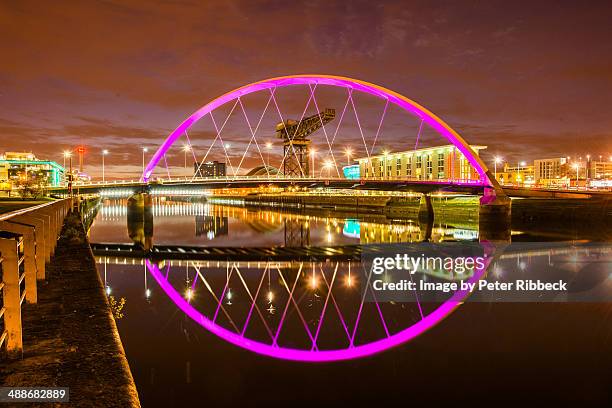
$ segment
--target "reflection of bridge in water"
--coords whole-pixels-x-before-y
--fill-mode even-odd
[[[107,293],[112,293],[113,276],[107,265],[137,266],[136,270],[142,271],[145,297],[150,301],[158,295],[169,296],[178,307],[203,327],[226,341],[256,352],[282,358],[315,361],[351,358],[369,354],[407,341],[433,326],[467,298],[468,293],[460,291],[441,294],[432,300],[419,290],[406,292],[405,302],[381,301],[381,293],[374,293],[371,283],[374,276],[360,260],[341,260],[330,255],[322,261],[262,260],[262,249],[243,248],[244,260],[235,260],[235,253],[226,253],[226,259],[206,260],[192,253],[191,248],[177,247],[172,254],[159,252],[147,254],[130,251],[113,254],[94,247],[97,261],[101,266]],[[554,278],[576,282],[579,290],[590,290],[605,282],[609,274],[605,267],[609,263],[610,247],[544,243],[532,248],[528,245],[492,247],[485,245],[481,247],[490,257],[484,269],[473,268],[460,275],[446,270],[419,270],[414,278],[433,282],[500,278],[504,275],[526,278],[538,278],[544,264],[548,267],[547,273],[554,272]],[[379,252],[386,254],[395,246],[379,245]],[[371,343],[381,346],[371,349]],[[252,260],[245,259],[250,252]]]
[[[217,204],[197,202],[166,200],[162,200],[153,198],[146,205],[131,199],[107,203],[99,208],[101,220],[118,221],[127,217],[128,234],[136,244],[143,248],[149,249],[153,247],[154,218],[170,216],[193,216],[195,221],[195,236],[205,235],[209,240],[229,234],[229,219],[235,219],[250,227],[253,231],[264,234],[283,231],[285,247],[298,247],[311,246],[311,231],[313,227],[320,228],[328,245],[333,246],[334,235],[354,239],[363,244],[376,243],[417,242],[427,241],[436,242],[464,240],[473,241],[479,238],[477,222],[463,221],[455,222],[449,217],[435,223],[433,219],[416,219],[391,217],[378,213],[359,213],[349,210],[331,212],[325,209],[265,208],[246,206],[242,203],[230,204]]]

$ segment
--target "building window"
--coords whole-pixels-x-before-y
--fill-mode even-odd
[[[406,165],[406,176],[409,177],[412,175],[412,156],[408,156],[407,158]]]
[[[443,179],[445,175],[445,171],[444,173],[445,167],[444,169],[445,165],[444,153],[438,153],[437,169],[438,173],[437,179]]]
[[[401,176],[401,156],[398,156],[396,159],[396,176],[399,177]]]
[[[416,179],[419,180],[422,178],[422,156],[418,155],[417,157],[416,155]]]
[[[427,155],[427,160],[426,164],[427,168],[427,179],[432,179],[433,167],[433,163],[431,154]]]

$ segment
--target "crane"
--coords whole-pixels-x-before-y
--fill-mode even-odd
[[[284,157],[282,173],[286,176],[308,177],[309,173],[309,163],[310,141],[308,137],[335,118],[335,109],[327,108],[323,111],[298,121],[290,119],[281,122],[276,125],[276,136],[284,141]]]

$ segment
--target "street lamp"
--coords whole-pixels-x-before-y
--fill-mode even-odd
[[[69,165],[70,167],[68,177],[68,191],[70,196],[72,196],[72,176],[73,178],[72,171],[72,154],[70,151],[66,151],[64,156],[69,158]]]
[[[109,153],[108,150],[104,149],[103,151],[102,149],[102,178],[103,184],[105,181],[105,156]]]
[[[322,174],[323,170],[327,170],[327,177],[329,178],[330,169],[333,167],[333,163],[329,160],[325,160],[321,171]],[[321,178],[321,173],[320,176]]]
[[[311,149],[309,155],[310,153],[311,158],[312,176],[314,179],[315,175],[315,161],[316,151],[315,149]]]
[[[67,150],[63,152],[63,164],[64,170],[66,167],[66,158],[70,157],[71,153],[71,152]]]
[[[267,164],[266,164],[269,168],[270,164],[270,151],[272,148],[272,144],[271,142],[267,142],[265,146],[266,146],[267,154]]]
[[[518,164],[516,176],[516,183],[518,187],[520,185],[519,180],[521,179],[520,175],[521,169],[522,168],[526,166],[526,162],[524,161],[522,161],[518,163]]]
[[[183,146],[184,158],[184,168],[187,169],[187,153],[191,151],[191,146],[190,146],[186,144],[186,145]]]
[[[350,146],[345,149],[345,153],[347,157],[347,166],[350,166],[350,159],[352,155],[353,152]]]
[[[502,163],[503,162],[503,158],[496,156],[494,159],[494,172],[495,178],[497,181],[497,165]]]
[[[578,188],[578,184],[579,174],[580,164],[577,162],[575,162],[572,166],[576,171],[576,189]]]

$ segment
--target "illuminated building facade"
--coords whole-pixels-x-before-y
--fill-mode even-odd
[[[226,164],[223,162],[214,161],[211,161],[200,164],[198,163],[194,163],[194,172],[196,177],[217,177],[226,175]]]
[[[569,162],[567,158],[561,157],[562,158],[540,159],[534,160],[534,180],[536,185],[542,187],[564,187],[569,186]]]
[[[431,181],[440,180],[463,181],[472,181],[480,179],[478,173],[459,150],[453,145],[439,146],[408,151],[385,153],[364,158],[356,159],[359,164],[359,173],[362,179],[406,179]],[[486,149],[486,146],[473,145],[469,147],[478,155],[481,150]]]
[[[357,165],[354,165],[344,166],[342,170],[343,174],[346,179],[359,179],[360,177],[360,166],[356,164]]]
[[[11,152],[7,152],[3,155],[0,155],[0,183],[10,189],[24,182],[32,182],[40,185],[49,186],[59,186],[63,183],[65,176],[65,169],[60,165],[53,161],[37,159],[33,153]]]
[[[534,165],[529,165],[523,162],[516,165],[518,166],[511,166],[507,163],[504,164],[503,171],[497,173],[497,179],[500,184],[505,185],[513,185],[530,187],[535,185],[535,174]]]
[[[588,169],[589,169],[589,179],[606,180],[612,180],[612,160],[610,161],[590,161]]]

